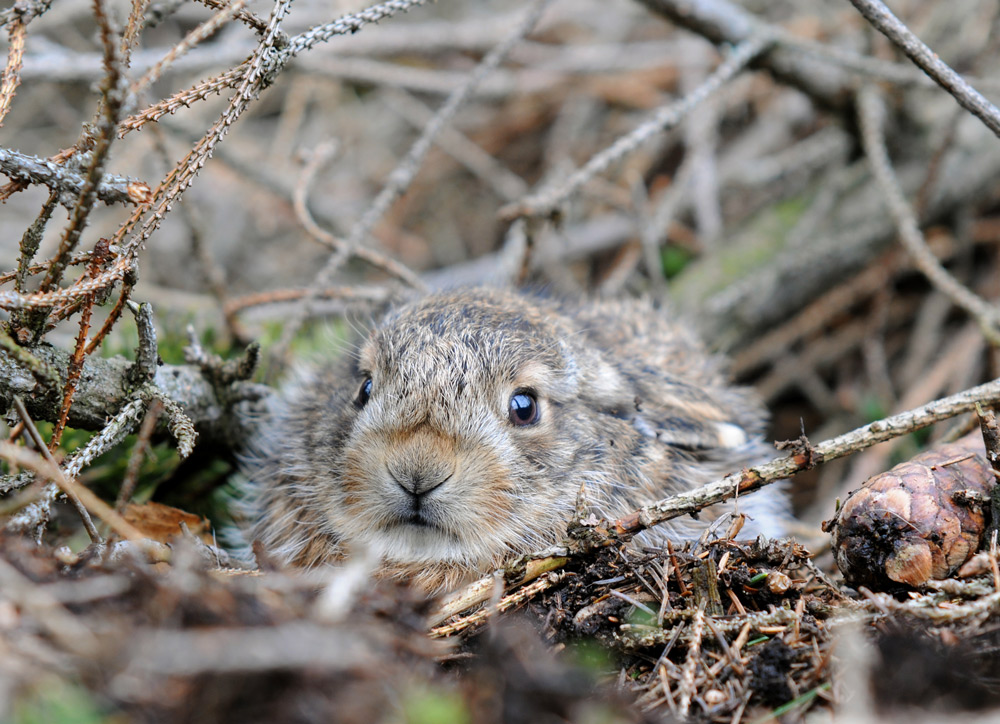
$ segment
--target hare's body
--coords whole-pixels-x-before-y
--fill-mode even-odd
[[[272,419],[263,425],[248,465],[255,519],[249,536],[282,559],[304,567],[334,561],[362,546],[382,557],[382,575],[409,579],[431,591],[455,585],[502,565],[512,557],[560,540],[580,493],[598,515],[613,519],[647,502],[694,487],[763,458],[764,410],[748,390],[727,385],[719,360],[708,355],[690,333],[648,302],[634,301],[570,303],[497,290],[466,290],[432,295],[388,312],[357,352],[303,370],[276,402]],[[763,493],[740,504],[762,501],[748,530],[778,534],[785,504],[779,492]],[[647,533],[647,541],[696,537],[714,516],[705,514],[702,523],[686,517]]]

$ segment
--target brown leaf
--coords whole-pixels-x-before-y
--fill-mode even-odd
[[[182,534],[181,523],[185,524],[192,533],[198,536],[207,544],[213,544],[214,542],[210,533],[211,527],[208,520],[180,509],[154,502],[150,502],[143,504],[129,503],[124,513],[124,518],[148,537],[165,544]]]

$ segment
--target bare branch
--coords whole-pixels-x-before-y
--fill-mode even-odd
[[[918,268],[936,288],[946,295],[956,304],[978,320],[983,329],[988,332],[992,330],[993,339],[1000,339],[1000,330],[996,330],[1000,317],[1000,309],[982,299],[956,280],[938,261],[924,239],[913,211],[906,200],[893,171],[885,144],[884,131],[885,108],[874,86],[868,85],[860,91],[858,101],[860,123],[864,148],[874,176],[884,196],[897,228],[902,243]]]
[[[192,48],[214,34],[221,26],[227,22],[246,5],[247,0],[236,0],[230,4],[223,7],[210,18],[191,31],[177,44],[155,65],[146,71],[142,77],[133,83],[129,91],[132,95],[140,93],[158,80],[164,71],[178,59]]]
[[[294,189],[293,202],[297,216],[311,238],[336,253],[344,253],[354,256],[395,277],[412,287],[421,288],[422,284],[417,274],[402,264],[373,249],[363,246],[351,246],[347,240],[340,239],[319,226],[309,211],[307,195],[310,187],[320,166],[329,161],[336,152],[336,144],[329,143],[318,146],[307,161],[299,182]]]
[[[740,44],[724,62],[698,87],[678,100],[658,109],[649,120],[596,155],[558,187],[544,190],[502,210],[501,215],[510,218],[516,216],[546,216],[552,214],[572,195],[597,174],[605,170],[612,164],[632,152],[656,134],[676,126],[695,108],[723,87],[755,57],[767,49],[771,41],[763,36],[754,36]]]
[[[100,87],[101,97],[95,126],[96,136],[92,140],[92,144],[82,186],[76,203],[72,209],[69,223],[65,228],[56,254],[49,269],[40,285],[40,291],[47,291],[59,284],[72,253],[79,241],[95,203],[97,186],[103,176],[103,170],[106,163],[123,104],[123,78],[120,55],[114,41],[112,26],[101,0],[93,0],[94,13],[104,51],[105,77]]]
[[[881,0],[849,0],[871,24],[904,51],[906,55],[937,83],[951,94],[960,105],[982,120],[985,125],[995,134],[1000,136],[1000,110],[980,93],[970,85],[906,27]]]
[[[311,312],[311,307],[320,290],[329,286],[333,276],[354,250],[366,241],[375,225],[398,197],[410,184],[418,171],[423,160],[440,131],[454,116],[476,87],[495,69],[514,46],[530,32],[551,0],[535,0],[523,18],[499,45],[487,54],[470,75],[464,85],[452,93],[404,157],[390,175],[387,183],[362,217],[353,227],[344,247],[333,254],[311,284],[309,293],[293,311],[283,329],[281,338],[273,350],[273,359],[282,359],[293,338]],[[416,289],[425,289],[424,282],[414,279]],[[407,0],[397,0],[401,4],[408,5]],[[292,45],[296,47],[294,38]]]
[[[401,12],[406,12],[414,8],[427,4],[430,0],[388,0],[352,14],[347,14],[329,23],[312,28],[290,39],[288,49],[293,55],[298,54],[332,38],[341,35],[352,35],[366,25],[378,22]]]
[[[59,470],[58,464],[53,457],[52,453],[41,436],[23,403],[20,398],[14,397],[14,404],[18,414],[22,421],[29,436],[39,452],[54,470]],[[65,483],[64,477],[61,473],[53,475],[52,481],[62,483],[60,487],[77,511],[92,542],[102,544],[103,540],[93,523],[88,512],[73,489]]]
[[[780,32],[730,0],[639,0],[642,4],[680,26],[690,29],[717,44],[727,43],[737,45],[755,37],[768,37],[773,41],[780,37]],[[803,63],[803,53],[775,46],[771,51],[761,56],[758,61],[760,65],[768,69],[775,78],[803,91],[821,105],[839,110],[845,107],[850,98],[851,86],[848,78],[836,68],[831,68],[829,64],[811,59]]]
[[[235,17],[246,24],[260,34],[266,31],[267,23],[251,11],[246,10],[241,7],[235,14]],[[198,0],[203,4],[211,9],[221,10],[228,7],[227,3],[222,0]]]

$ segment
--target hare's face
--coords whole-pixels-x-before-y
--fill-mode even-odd
[[[560,433],[560,408],[575,396],[577,381],[571,352],[545,327],[505,310],[493,310],[481,304],[470,308],[408,308],[376,329],[360,350],[352,414],[327,514],[347,539],[364,542],[388,559],[402,562],[445,561],[473,565],[528,548],[550,536],[554,519],[567,513],[555,504],[551,471],[569,468],[576,446]]]

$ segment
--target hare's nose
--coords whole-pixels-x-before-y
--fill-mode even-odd
[[[424,495],[439,487],[452,477],[452,472],[434,471],[391,464],[387,466],[389,474],[399,487],[409,494],[419,497]]]

